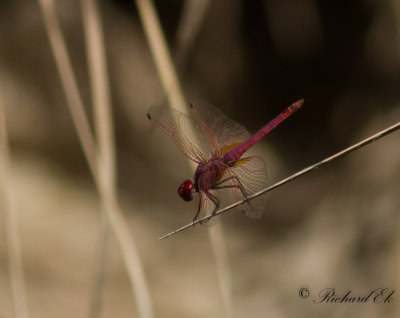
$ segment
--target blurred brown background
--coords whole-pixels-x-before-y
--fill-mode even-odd
[[[187,99],[203,98],[215,105],[253,133],[291,103],[301,98],[306,99],[303,108],[264,139],[255,149],[266,161],[271,184],[400,120],[400,3],[396,0],[374,1],[323,1],[303,0],[231,1],[223,0],[210,3],[199,33],[185,59],[179,59],[181,80]],[[270,193],[263,219],[251,220],[235,211],[221,217],[230,260],[235,317],[398,317],[400,310],[400,275],[399,194],[400,161],[399,132],[383,139]],[[0,102],[5,104],[12,159],[12,188],[19,219],[29,305],[32,317],[87,317],[94,283],[100,239],[100,221],[97,195],[68,110],[37,2],[2,0],[0,4]],[[146,120],[146,111],[150,105],[164,103],[163,93],[133,0],[100,1],[109,68],[117,148],[119,196],[139,250],[157,317],[224,317],[225,313],[217,283],[217,274],[206,227],[196,227],[160,242],[158,237],[191,221],[197,206],[181,201],[176,193],[177,186],[192,174],[183,156],[171,141]],[[118,247],[112,239],[108,256],[101,317],[137,317],[137,311]],[[79,1],[56,1],[58,14],[88,113],[91,118],[89,83]],[[313,304],[320,290],[333,287],[341,297],[350,289],[353,296],[365,296],[378,287],[395,290],[391,304]],[[182,11],[187,1],[155,1],[171,50],[179,60],[177,37]],[[0,317],[11,317],[12,312],[4,228],[0,242]],[[308,287],[312,295],[305,301],[298,296],[299,288]]]

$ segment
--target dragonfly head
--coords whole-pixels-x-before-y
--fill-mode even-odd
[[[195,188],[192,180],[188,179],[189,180],[186,180],[179,186],[178,191],[179,196],[185,201],[192,201],[194,197]]]

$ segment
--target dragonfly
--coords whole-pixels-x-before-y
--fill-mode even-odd
[[[246,202],[237,207],[246,215],[255,218],[259,218],[265,208],[265,194],[250,201],[248,197],[268,187],[267,169],[263,159],[256,155],[244,157],[245,153],[262,138],[301,107],[305,101],[301,99],[291,105],[251,136],[246,128],[226,116],[214,106],[203,101],[198,101],[190,104],[191,116],[166,106],[153,106],[148,109],[147,118],[171,138],[174,143],[181,149],[186,157],[195,162],[197,166],[193,179],[186,179],[178,188],[178,194],[185,201],[192,201],[197,193],[199,198],[198,208],[192,223],[207,216],[215,214],[220,207],[242,200]]]

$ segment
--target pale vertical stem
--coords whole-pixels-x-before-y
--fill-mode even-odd
[[[28,318],[29,314],[26,293],[21,246],[18,224],[18,217],[17,212],[14,206],[11,180],[9,175],[11,170],[6,121],[4,106],[0,101],[0,206],[5,215],[5,231],[7,242],[11,289],[14,314],[16,318]]]
[[[186,105],[181,86],[179,82],[163,32],[160,25],[159,20],[152,1],[150,0],[135,0],[139,13],[150,48],[159,76],[170,106],[182,111],[186,110]]]
[[[223,233],[222,228],[220,223],[216,223],[212,228],[208,228],[213,252],[217,265],[219,285],[226,314],[227,318],[232,318],[234,315],[234,310],[232,301],[232,285],[231,268],[229,262],[229,258]]]
[[[130,281],[135,295],[140,317],[147,318],[153,317],[152,305],[143,269],[140,260],[136,245],[132,237],[127,223],[125,219],[115,196],[111,195],[106,187],[100,186],[100,195],[103,197],[102,202],[104,205],[111,227],[114,231],[114,233],[121,248]]]
[[[111,108],[110,95],[105,48],[98,5],[96,0],[82,0],[83,22],[85,34],[86,45],[89,68],[89,75],[91,86],[91,91],[95,120],[95,129],[99,150],[99,166],[101,165],[100,172],[108,174],[105,177],[112,188],[115,189],[115,152],[113,128],[113,118]]]
[[[100,229],[100,236],[98,242],[98,255],[97,270],[93,287],[88,317],[93,318],[101,317],[101,313],[103,296],[103,290],[107,277],[106,273],[107,267],[107,261],[109,256],[110,240],[110,225],[106,214],[104,210],[101,212]]]
[[[93,107],[93,111],[95,119],[95,131],[99,149],[97,160],[99,168],[98,172],[102,183],[109,185],[108,191],[112,191],[112,195],[116,194],[115,183],[115,152],[113,130],[113,124],[108,77],[105,48],[99,8],[96,0],[81,0],[83,27],[84,25],[87,58],[89,69],[89,75]],[[100,230],[98,258],[95,282],[93,286],[92,297],[89,313],[89,317],[94,318],[99,317],[101,313],[103,289],[106,276],[106,265],[109,253],[110,239],[109,223],[105,214],[105,210],[101,208],[101,225]]]
[[[190,52],[191,52],[194,42],[197,37],[199,33],[210,4],[210,0],[186,0],[183,5],[184,5],[182,12],[181,18],[177,29],[176,38],[176,42],[175,61],[178,67],[178,71],[182,74],[183,69]]]
[[[80,95],[74,73],[73,73],[70,60],[67,51],[65,43],[55,12],[54,4],[53,0],[38,0],[42,11],[45,24],[52,50],[55,58],[63,89],[69,105],[75,126],[77,130],[82,147],[93,176],[97,177],[96,150],[94,141],[84,109],[82,99]]]
[[[114,183],[110,177],[110,171],[102,173],[101,169],[93,169],[92,167],[100,164],[104,165],[103,160],[96,157],[94,142],[83,107],[83,104],[79,94],[74,76],[54,8],[54,4],[52,0],[38,0],[41,7],[45,23],[51,46],[61,78],[63,86],[76,128],[87,158],[91,167],[91,171],[98,190],[101,202],[104,207],[112,229],[116,237],[121,249],[129,279],[136,298],[140,317],[153,317],[151,303],[143,271],[137,251],[136,247],[129,231],[129,228],[118,203],[113,185]],[[74,115],[75,110],[84,117],[80,118]],[[111,129],[111,123],[105,125]],[[87,142],[83,142],[84,137],[88,139]],[[82,135],[81,131],[88,132]]]
[[[166,95],[170,105],[181,111],[188,110],[185,101],[183,92],[175,69],[171,57],[169,50],[152,1],[150,0],[136,0],[139,13],[157,70]],[[216,228],[212,227],[209,231],[209,237],[213,250],[218,250],[220,253],[214,253],[217,268],[217,272],[219,279],[219,286],[225,305],[233,303],[231,297],[231,292],[226,292],[231,285],[230,275],[221,275],[221,273],[230,273],[230,268],[227,255],[226,246],[222,232],[222,227]],[[233,312],[232,307],[226,309],[228,315]],[[220,232],[216,234],[210,234],[214,231]],[[192,162],[190,162],[193,168],[196,168]],[[230,300],[225,301],[229,296]]]

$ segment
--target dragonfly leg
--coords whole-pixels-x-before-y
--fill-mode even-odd
[[[214,204],[215,206],[212,212],[211,211],[211,215],[214,215],[219,208],[220,204],[220,202],[218,198],[214,195],[209,192],[207,191],[209,190],[205,190],[204,192],[207,196]]]
[[[212,214],[216,214],[214,213],[218,210],[220,203],[219,199],[215,196],[207,191],[205,191],[205,192],[208,197],[215,205],[215,207],[213,211],[212,210]]]
[[[241,182],[238,177],[234,176],[230,176],[230,177],[218,182],[214,185],[213,189],[235,188],[239,188],[247,204],[249,204],[250,208],[252,208],[252,207],[249,200],[248,200],[243,186]],[[232,179],[234,179],[236,180],[238,184],[228,185],[224,186],[220,186],[221,184],[230,180]]]
[[[199,200],[199,204],[197,212],[193,219],[193,226],[195,226],[195,222],[200,213],[202,206],[202,192],[199,192],[200,197]]]
[[[198,217],[200,214],[202,207],[203,202],[202,197],[202,193],[204,194],[214,203],[215,207],[211,213],[213,215],[215,214],[218,209],[220,205],[220,202],[218,198],[217,197],[206,190],[202,191],[204,192],[200,192],[200,201],[198,209],[196,214],[194,218],[193,219],[193,227],[195,224],[195,222]],[[202,224],[201,220],[199,223]]]

